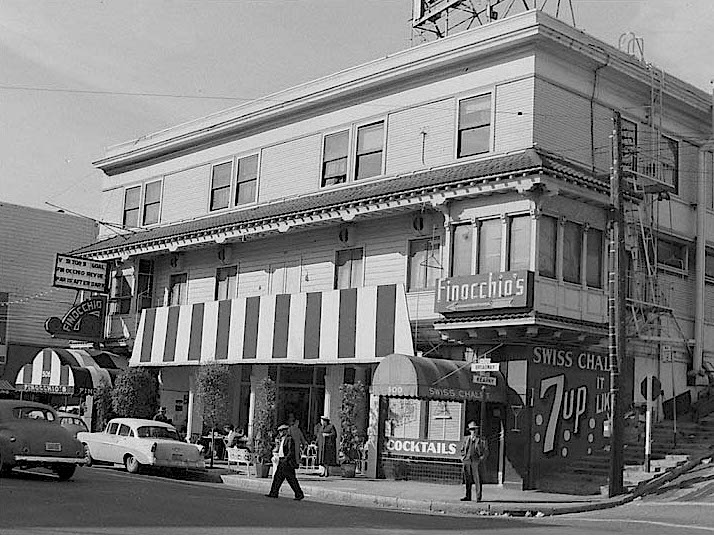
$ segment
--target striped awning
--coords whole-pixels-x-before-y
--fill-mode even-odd
[[[20,391],[38,392],[69,395],[79,395],[92,394],[95,387],[99,385],[102,379],[112,384],[114,379],[127,365],[125,358],[105,351],[91,350],[80,350],[56,348],[46,348],[39,352],[34,358],[32,362],[23,366],[17,375],[15,387]]]
[[[188,365],[211,361],[227,363],[289,363],[318,364],[344,362],[367,363],[394,352],[414,354],[404,285],[388,285],[306,293],[268,295],[143,310],[129,366]]]
[[[371,393],[375,395],[394,397],[404,397],[435,400],[466,401],[482,401],[500,403],[505,403],[507,399],[507,386],[505,378],[500,371],[477,373],[471,371],[469,362],[400,354],[393,354],[383,359],[377,367],[372,380]]]
[[[0,380],[0,393],[6,393],[13,392],[16,390],[7,380],[1,379]]]

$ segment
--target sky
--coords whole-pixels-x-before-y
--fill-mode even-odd
[[[94,218],[98,217],[102,173],[92,166],[108,147],[249,101],[417,45],[423,40],[411,31],[412,0],[0,0],[0,201],[54,210],[48,203]],[[714,69],[710,53],[714,46],[714,2],[710,0],[572,0],[576,27],[616,47],[621,35],[630,32],[644,39],[645,60],[710,93]],[[536,0],[547,11],[553,14],[559,0]],[[561,0],[561,18],[571,19],[567,0]]]

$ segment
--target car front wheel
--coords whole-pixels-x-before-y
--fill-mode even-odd
[[[71,478],[74,474],[76,469],[76,465],[58,465],[52,468],[58,476],[61,481],[65,481]]]
[[[139,472],[140,467],[140,463],[131,455],[127,455],[124,462],[127,472],[134,474]]]

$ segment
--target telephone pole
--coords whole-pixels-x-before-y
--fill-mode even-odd
[[[625,309],[626,291],[626,270],[627,266],[625,249],[624,206],[622,191],[622,144],[621,117],[619,112],[614,112],[613,119],[614,126],[613,137],[613,157],[610,184],[609,266],[608,279],[609,294],[608,299],[610,384],[611,422],[609,496],[613,497],[623,493],[623,467],[624,463],[623,432],[623,413],[620,386],[621,382],[620,371],[623,367],[623,362],[626,357]]]

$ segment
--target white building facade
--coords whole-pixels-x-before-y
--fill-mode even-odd
[[[536,10],[413,48],[223,112],[110,148],[95,165],[104,172],[102,219],[132,229],[121,237],[105,235],[77,254],[112,262],[114,283],[107,331],[109,344],[132,349],[131,365],[160,369],[163,402],[176,424],[200,434],[200,409],[195,402],[195,372],[199,363],[216,361],[231,365],[233,421],[250,433],[257,382],[269,375],[278,382],[278,419],[296,415],[308,432],[324,412],[339,424],[340,384],[360,380],[372,386],[368,471],[389,476],[407,470],[427,479],[453,478],[458,468],[453,450],[469,420],[479,418],[492,445],[486,481],[516,481],[531,489],[570,461],[602,451],[609,402],[607,252],[611,142],[614,112],[622,113],[628,180],[637,187],[629,205],[638,223],[626,237],[630,259],[630,342],[624,369],[628,404],[644,401],[637,386],[648,374],[660,376],[666,400],[685,394],[694,400],[713,345],[714,240],[712,157],[703,143],[711,134],[711,102],[707,94],[666,74],[652,71],[646,64]],[[490,358],[492,371],[470,372],[469,360]],[[642,194],[640,178],[659,187]]]

